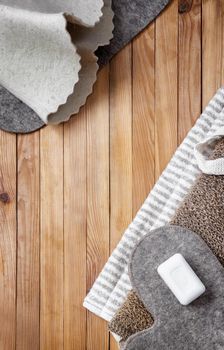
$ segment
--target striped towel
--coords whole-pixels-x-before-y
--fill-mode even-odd
[[[195,180],[200,171],[197,165],[193,150],[195,145],[224,126],[224,87],[219,89],[183,142],[177,150],[166,168],[162,174],[133,221],[125,232],[121,240],[109,259],[84,301],[84,306],[92,312],[108,321],[110,321],[114,314],[123,303],[127,296],[127,293],[131,290],[131,286],[128,274],[128,264],[130,255],[137,242],[147,233],[151,230],[155,229],[168,223]]]

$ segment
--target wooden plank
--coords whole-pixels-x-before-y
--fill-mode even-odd
[[[223,83],[224,79],[223,64],[223,39],[224,21],[223,17],[224,7],[224,2],[221,0],[202,0],[202,50],[203,54],[202,59],[202,103],[204,108],[210,99],[212,98],[218,88],[220,88]]]
[[[133,215],[136,213],[152,188],[154,184],[154,156],[155,146],[154,142],[155,116],[155,25],[153,22],[145,31],[134,40],[133,45]]]
[[[1,304],[0,321],[0,348],[6,350],[15,350],[15,340],[16,326],[15,322],[16,318],[16,230],[17,232],[16,223],[16,136],[0,131],[0,300]]]
[[[156,50],[155,54],[156,64],[156,83],[155,118],[155,175],[157,179],[169,161],[177,146],[177,107],[178,101],[177,97],[178,85],[177,81],[178,71],[178,1],[174,0],[156,21]]]
[[[132,47],[129,45],[119,53],[112,61],[110,67],[110,204],[110,253],[115,248],[123,233],[130,223],[132,219]],[[112,336],[110,338],[110,350],[117,349],[117,344]]]
[[[86,185],[86,117],[85,109],[82,109],[78,116],[73,117],[69,122],[65,124],[64,137],[64,217],[64,349],[75,350],[86,350],[86,311],[82,306],[83,301],[86,294],[86,236],[87,232],[86,227],[87,211],[86,194],[87,196]]]
[[[86,107],[87,115],[87,290],[91,287],[107,260],[109,255],[109,80],[108,67],[105,67],[98,75],[98,79],[95,85],[93,94],[89,99]],[[104,350],[108,348],[108,338],[107,323],[101,319],[88,312],[87,323],[87,350],[95,349]]]
[[[111,204],[110,211],[110,251],[114,249],[121,237],[124,231],[130,223],[132,218],[132,73],[132,54],[131,45],[129,45],[116,56],[112,61],[110,67],[110,200]]]
[[[40,326],[40,346],[41,350],[63,350],[63,255],[63,164],[63,125],[53,127],[51,126],[41,130],[40,147],[41,153],[41,303]]]
[[[40,203],[39,182],[39,168],[40,164],[39,153],[39,132],[30,135],[18,136],[17,156],[18,160],[18,190],[17,199],[18,221],[18,239],[17,262],[17,327],[16,350],[38,350],[39,348],[39,266],[39,255],[40,243],[39,236],[40,232],[39,221],[39,207]]]
[[[181,11],[183,3],[187,1],[180,1],[179,4],[179,28],[179,51],[178,55],[179,63],[179,75],[178,79],[179,93],[179,97],[178,101],[179,105],[178,114],[178,142],[180,144],[199,116],[201,111],[201,32],[201,0],[194,0],[190,9],[184,8],[188,11]]]

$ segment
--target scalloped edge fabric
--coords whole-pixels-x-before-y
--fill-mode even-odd
[[[104,5],[104,0],[65,0],[67,1],[56,0],[1,0],[0,4],[7,6],[13,7],[17,9],[27,10],[31,12],[37,12],[47,14],[67,14],[71,21],[81,25],[89,27],[93,27],[100,19],[103,14],[102,9]]]
[[[70,119],[73,114],[77,113],[92,90],[98,69],[97,58],[94,53],[98,46],[108,43],[112,36],[113,26],[113,13],[111,9],[111,1],[89,0],[89,8],[84,6],[85,10],[80,18],[80,23],[84,23],[86,13],[90,14],[93,3],[99,11],[92,11],[94,20],[90,28],[90,20],[86,26],[77,25],[73,11],[69,15],[67,6],[64,13],[55,13],[52,5],[52,13],[41,13],[42,8],[38,8],[40,12],[36,12],[18,8],[20,3],[16,3],[17,7],[11,7],[0,4],[0,45],[1,49],[0,60],[0,84],[18,99],[24,103],[41,118],[45,124],[56,124]],[[75,0],[73,3],[81,4],[79,0]],[[95,19],[95,12],[99,14]]]

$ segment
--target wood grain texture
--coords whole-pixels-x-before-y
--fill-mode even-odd
[[[112,251],[116,246],[121,237],[122,233],[129,224],[132,218],[132,54],[131,45],[130,45],[117,55],[111,64],[110,69],[110,200],[111,204],[110,209],[110,250]]]
[[[17,234],[16,211],[16,140],[16,136],[4,133],[5,132],[0,131],[0,302],[0,320],[1,324],[0,331],[0,349],[15,350],[16,330],[16,266]]]
[[[82,109],[78,116],[74,117],[70,123],[65,123],[64,130],[64,348],[74,350],[78,349],[82,350],[86,349],[86,311],[82,306],[83,301],[86,294],[86,257],[87,229],[86,225],[87,213],[87,199],[86,176],[86,163],[87,159],[86,154],[87,150],[86,143],[86,116],[85,109]]]
[[[198,0],[190,1],[174,0],[154,22],[113,60],[109,66],[100,71],[93,94],[79,114],[64,125],[46,128],[36,133],[17,137],[0,131],[0,346],[0,350],[116,350],[118,347],[112,336],[108,336],[107,323],[83,309],[82,302],[121,236],[177,147],[200,114],[202,103],[203,107],[224,82],[224,4],[222,0]]]
[[[152,188],[155,180],[155,164],[154,160],[155,154],[155,25],[153,22],[144,32],[133,41],[133,77],[132,81],[133,89],[133,155],[133,216],[134,216]]]
[[[116,247],[124,231],[132,219],[132,48],[129,44],[125,49],[120,52],[111,63],[110,68],[110,204],[110,253]],[[110,338],[110,350],[117,349],[117,345],[113,337]]]
[[[64,296],[63,292],[64,270],[64,263],[63,214],[63,144],[63,125],[53,127],[47,127],[41,131],[40,145],[41,163],[40,187],[41,199],[41,257],[40,261],[41,269],[41,275],[40,314],[40,350],[61,350],[64,348],[63,329],[63,312]]]
[[[17,151],[18,167],[18,190],[17,199],[18,221],[18,236],[17,259],[17,324],[16,349],[22,350],[39,349],[39,334],[40,330],[39,325],[40,324],[39,315],[40,299],[39,301],[40,284],[39,275],[40,271],[39,267],[40,257],[40,218],[39,214],[40,200],[40,168],[39,145],[39,132],[33,134],[24,136],[18,136]]]
[[[202,22],[201,13],[201,0],[194,0],[190,11],[183,12],[179,16],[179,46],[178,50],[179,54],[178,57],[179,63],[178,67],[179,71],[178,78],[178,89],[179,93],[178,104],[178,144],[180,144],[201,113],[201,57],[202,53],[201,46],[201,41],[202,37],[201,32],[201,26]]]
[[[155,177],[157,179],[167,164],[174,152],[177,146],[177,131],[178,81],[177,83],[178,71],[178,1],[174,0],[163,14],[156,20],[156,44],[155,57],[156,61],[155,102]]]
[[[224,10],[224,2],[221,0],[202,0],[202,47],[203,51],[202,62],[202,102],[204,107],[212,97],[216,90],[223,84],[224,78],[224,55],[223,57],[224,50],[224,44],[223,40],[224,20],[223,16]]]
[[[86,106],[87,120],[87,290],[91,287],[101,270],[109,256],[109,71],[107,66],[98,75],[98,79],[95,85],[93,95],[90,97]],[[107,326],[106,322],[88,312],[87,323],[87,349],[93,350],[97,349],[102,350],[107,349],[109,340]]]

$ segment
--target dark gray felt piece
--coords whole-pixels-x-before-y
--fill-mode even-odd
[[[6,89],[0,85],[0,128],[3,130],[14,133],[29,133],[39,129],[45,125],[43,121],[39,117],[33,110],[17,98]]]
[[[197,350],[201,350],[224,349],[224,270],[222,266],[203,240],[197,235],[191,231],[177,226],[165,226],[154,231],[145,236],[139,243],[135,249],[131,258],[129,269],[132,286],[152,315],[155,321],[153,327],[145,331],[140,332],[130,337],[124,347],[127,350]],[[175,297],[157,273],[157,267],[175,253],[181,253],[205,285],[206,287],[206,292],[191,304],[187,306],[182,306]]]
[[[151,22],[155,19],[171,0],[113,0],[112,6],[114,13],[114,36],[109,45],[100,48],[95,52],[99,58],[99,64],[104,65],[108,63],[110,59],[126,45],[138,34]]]

